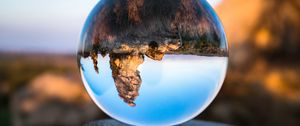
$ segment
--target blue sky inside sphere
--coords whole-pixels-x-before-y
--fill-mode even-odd
[[[86,18],[89,13],[95,5],[99,0],[0,0],[0,51],[32,52],[60,53],[75,53],[79,42],[80,33]],[[217,5],[221,0],[207,0],[213,6]]]

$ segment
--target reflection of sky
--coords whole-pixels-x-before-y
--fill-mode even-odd
[[[79,38],[80,33],[84,22],[88,14],[93,7],[99,0],[0,0],[0,50],[34,51],[53,52],[59,52],[57,53],[66,52],[73,52],[77,49]],[[207,0],[212,4],[216,4],[219,0]]]
[[[139,94],[140,94],[136,100],[137,107],[130,107],[119,98],[114,82],[111,76],[111,71],[109,65],[108,56],[104,59],[100,57],[98,61],[99,75],[96,74],[93,65],[92,60],[88,58],[80,61],[84,70],[82,74],[84,77],[85,85],[90,95],[103,110],[113,117],[117,118],[120,120],[130,122],[137,121],[140,123],[144,123],[159,124],[167,122],[172,123],[185,120],[195,116],[205,108],[213,99],[220,88],[220,87],[223,82],[227,65],[227,58],[221,57],[210,57],[188,56],[184,56],[166,55],[163,61],[154,61],[150,59],[146,59],[144,63],[139,66],[140,73],[142,78],[142,83]]]

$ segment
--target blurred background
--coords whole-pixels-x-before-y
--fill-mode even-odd
[[[0,125],[7,126],[11,125],[16,126],[78,126],[94,120],[109,118],[92,102],[82,84],[76,62],[76,51],[82,26],[88,14],[98,0],[0,0]],[[228,38],[230,53],[230,63],[226,80],[220,92],[214,101],[197,119],[246,126],[268,125],[277,126],[300,126],[300,0],[209,0],[215,9],[223,23]]]

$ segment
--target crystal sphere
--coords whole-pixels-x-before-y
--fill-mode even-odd
[[[202,112],[213,100],[219,91],[225,78],[228,60],[227,41],[223,27],[215,12],[205,0],[101,0],[92,11],[87,19],[82,32],[78,53],[78,63],[84,85],[89,94],[98,107],[107,114],[113,118],[125,123],[133,125],[174,125],[182,123],[193,118]]]

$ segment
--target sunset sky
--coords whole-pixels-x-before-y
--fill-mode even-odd
[[[0,51],[8,51],[31,52],[39,52],[62,53],[72,53],[76,52],[77,47],[80,34],[85,19],[90,11],[93,7],[99,0],[0,0]],[[221,0],[209,0],[209,3],[213,5],[217,5]]]

